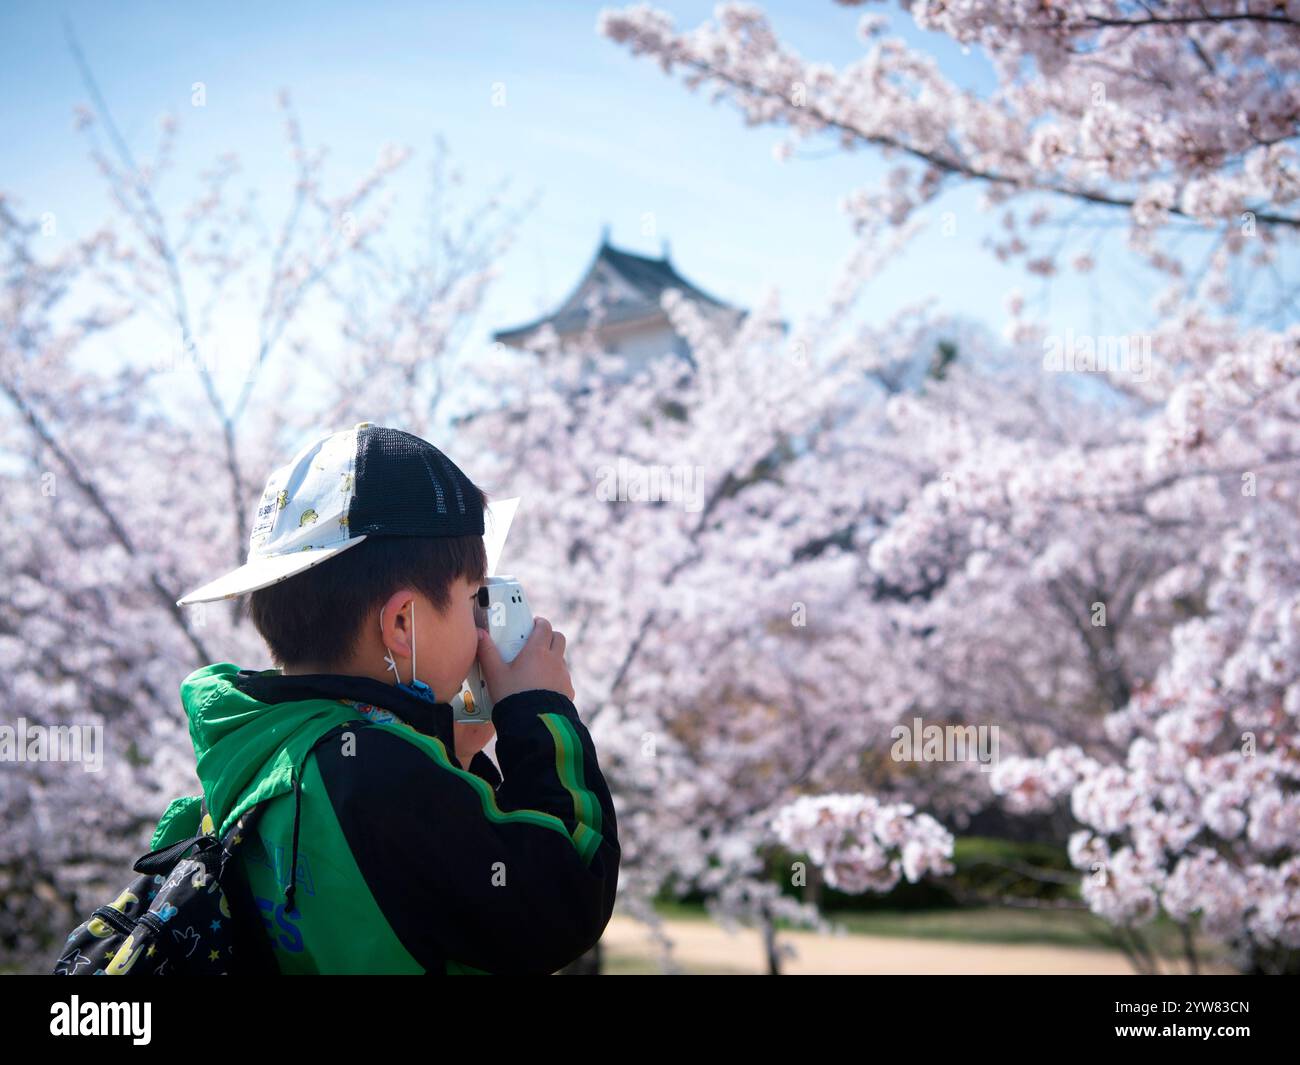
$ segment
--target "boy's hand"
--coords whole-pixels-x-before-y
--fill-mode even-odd
[[[543,617],[536,617],[532,633],[518,655],[509,664],[502,660],[498,649],[485,630],[479,628],[478,661],[494,705],[514,693],[535,689],[551,690],[563,694],[571,700],[575,695],[568,669],[564,660],[565,638],[562,633],[553,631],[551,624]]]

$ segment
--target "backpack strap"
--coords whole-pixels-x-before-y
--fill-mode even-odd
[[[149,874],[159,874],[167,872],[183,857],[190,848],[212,838],[207,834],[199,834],[188,839],[149,852],[138,859],[133,866],[134,871]]]
[[[226,840],[218,841],[213,833],[201,832],[191,837],[151,851],[142,856],[134,863],[133,868],[136,872],[152,874],[166,873],[194,846],[206,840],[221,842],[228,854],[233,853],[235,847],[226,845]],[[233,827],[227,831],[227,838],[234,834],[236,827],[242,826],[245,830],[254,827],[261,814],[264,801],[244,812]],[[205,794],[200,801],[200,826],[208,813]]]
[[[244,837],[255,828],[269,800],[264,800],[251,807],[235,819],[221,841],[218,878],[226,895],[233,926],[234,949],[236,956],[234,972],[239,975],[277,974],[281,971],[271,943],[265,932],[261,916],[242,862],[233,860],[244,845]],[[204,798],[203,815],[207,815],[206,802]]]

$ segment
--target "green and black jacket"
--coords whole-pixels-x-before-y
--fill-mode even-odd
[[[207,830],[222,834],[247,808],[271,799],[240,854],[281,973],[553,973],[582,955],[599,940],[614,906],[620,857],[615,812],[590,736],[571,701],[557,692],[534,690],[510,695],[492,708],[500,773],[481,751],[466,770],[455,759],[451,706],[427,702],[373,678],[323,674],[288,676],[218,662],[188,676],[180,687],[210,818],[200,826],[199,795],[173,799],[153,835],[153,849]],[[359,712],[358,703],[383,707],[398,719],[379,723]]]

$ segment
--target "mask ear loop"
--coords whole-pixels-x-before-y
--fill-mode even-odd
[[[385,647],[386,651],[385,660],[388,666],[394,673],[397,679],[396,682],[397,686],[401,687],[400,674],[391,650],[385,642]],[[382,637],[382,611],[380,619],[381,630],[381,639]]]
[[[414,600],[410,603],[411,611],[412,666],[412,679],[411,686],[417,686],[417,653],[415,623]],[[391,650],[385,645],[386,651],[385,660],[388,666],[395,674],[397,687],[401,687],[400,673]],[[382,634],[382,613],[380,620]]]

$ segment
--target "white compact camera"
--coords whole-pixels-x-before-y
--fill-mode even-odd
[[[480,590],[474,609],[476,624],[486,630],[505,662],[510,662],[519,654],[533,630],[534,618],[521,585],[514,576],[489,576]],[[451,700],[455,723],[490,723],[493,703],[476,657],[460,692]]]

